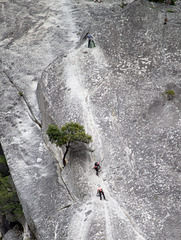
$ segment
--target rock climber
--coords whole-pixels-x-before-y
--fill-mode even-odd
[[[96,174],[98,177],[98,173],[101,167],[99,163],[100,162],[95,162],[94,169],[96,170]]]
[[[167,24],[168,20],[168,18],[166,16],[164,20],[164,25]]]
[[[99,184],[97,191],[97,193],[100,197],[100,200],[102,200],[102,194],[105,201],[106,200],[105,195],[103,190],[100,186]]]
[[[95,46],[95,45],[92,35],[89,34],[89,32],[86,36],[87,39],[88,37],[88,48],[94,48]]]

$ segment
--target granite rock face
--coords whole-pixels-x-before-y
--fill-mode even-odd
[[[14,231],[12,229],[8,231],[3,238],[3,240],[11,240],[9,239],[14,240],[21,240],[18,238],[17,237]]]
[[[181,166],[180,161],[181,95],[181,4],[178,0],[175,6],[155,3],[144,0],[128,1],[124,8],[120,8],[120,2],[107,0],[100,3],[89,1],[40,1],[12,1],[1,3],[2,22],[1,53],[1,106],[0,131],[1,143],[29,226],[37,240],[106,240],[126,240],[181,240]],[[75,121],[84,125],[86,130],[93,138],[93,143],[88,146],[72,146],[67,158],[69,163],[63,168],[61,159],[64,149],[59,149],[50,144],[46,135],[46,130],[49,124],[56,124],[60,126],[69,121]],[[86,41],[80,41],[81,35],[88,28],[95,39],[96,48],[88,49]],[[107,201],[100,201],[96,193],[98,183],[103,187]],[[98,160],[102,167],[99,177],[94,174],[93,163]],[[171,90],[175,93],[173,99],[169,100],[166,92]],[[164,24],[165,16],[169,20]],[[18,13],[14,19],[14,12]]]

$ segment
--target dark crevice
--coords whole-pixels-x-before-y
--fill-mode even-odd
[[[17,90],[23,99],[26,104],[26,105],[28,108],[30,113],[29,115],[33,122],[34,121],[41,129],[42,127],[42,126],[40,122],[38,121],[33,112],[31,107],[26,98],[18,86],[15,85],[13,81],[4,69],[3,72],[6,76],[10,82]]]
[[[16,192],[16,188],[15,187],[9,171],[9,170],[4,153],[2,147],[0,142],[0,240],[2,235],[3,237],[9,230],[14,229],[18,227],[18,229],[21,229],[20,232],[23,232],[22,220],[24,217],[20,201]]]
[[[59,176],[61,179],[69,195],[73,202],[74,200],[75,202],[75,199],[71,193],[68,187],[67,186],[67,185],[61,174],[62,169],[63,170],[61,166],[60,165],[60,164],[54,155],[54,154],[51,150],[51,149],[47,144],[45,140],[44,142],[48,150],[51,154],[56,160],[58,162],[59,172]]]
[[[69,194],[72,200],[75,201],[75,200],[67,186],[65,182],[65,181],[61,175],[60,173],[60,176],[63,182],[65,187],[67,190],[67,191]]]
[[[68,205],[63,207],[58,210],[63,210],[70,207],[71,206],[73,205],[71,204]]]
[[[68,193],[72,200],[73,201],[75,201],[75,199],[71,193],[64,179],[61,174],[62,169],[58,161],[58,165],[60,170],[60,175],[59,175]]]

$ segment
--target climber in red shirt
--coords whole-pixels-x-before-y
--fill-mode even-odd
[[[104,192],[102,188],[100,187],[98,187],[97,191],[97,195],[98,193],[100,197],[100,200],[102,200],[102,194],[105,201],[106,200]]]

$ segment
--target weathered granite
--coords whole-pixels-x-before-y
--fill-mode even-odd
[[[0,122],[1,140],[14,182],[24,209],[27,222],[37,239],[91,240],[112,239],[181,240],[181,220],[180,189],[181,185],[180,168],[180,134],[181,124],[180,120],[181,92],[181,64],[180,49],[181,37],[180,22],[181,16],[180,1],[174,6],[152,3],[146,0],[132,1],[124,8],[120,8],[120,2],[108,1],[99,4],[92,1],[43,1],[23,1],[21,7],[14,1],[3,5],[4,17],[3,25],[4,36],[1,41],[2,74],[1,79],[1,118]],[[56,123],[61,125],[69,121],[77,121],[84,124],[86,131],[93,136],[93,142],[90,147],[94,152],[81,148],[72,148],[68,156],[69,163],[60,173],[61,161],[61,150],[50,144],[45,133],[49,123]],[[97,47],[89,50],[86,42],[78,43],[83,30],[89,25]],[[108,201],[100,201],[96,194],[97,184],[101,184]],[[92,168],[95,160],[101,161],[102,169],[99,179]],[[164,92],[171,89],[176,92],[173,100],[168,101]],[[12,16],[15,9],[20,11],[18,21],[12,20]],[[17,29],[18,33],[10,35],[11,29]],[[168,19],[167,25],[163,25],[166,14]],[[166,12],[171,8],[175,13]],[[8,8],[10,15],[5,14]],[[18,91],[24,92],[21,97]]]
[[[3,240],[22,240],[22,238],[19,238],[15,232],[11,229],[12,230],[10,230],[4,235]]]

